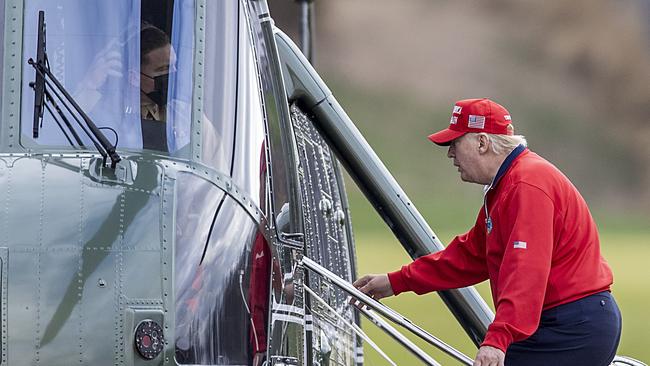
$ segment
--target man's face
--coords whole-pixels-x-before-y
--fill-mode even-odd
[[[479,140],[477,134],[466,134],[452,141],[449,147],[447,156],[453,160],[453,165],[457,167],[462,181],[483,184],[489,184],[490,182],[485,182],[485,178],[482,170],[481,157],[479,151]]]
[[[171,72],[175,71],[176,55],[170,44],[153,50],[142,56],[144,61],[141,66],[141,70],[142,77],[140,78],[141,90],[145,93],[149,93],[155,90],[155,85],[154,78],[158,76],[167,74]]]

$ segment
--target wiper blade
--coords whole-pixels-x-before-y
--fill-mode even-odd
[[[75,119],[84,132],[91,140],[104,159],[104,163],[109,156],[111,160],[111,167],[114,168],[121,158],[116,151],[116,147],[111,144],[106,137],[86,113],[82,109],[61,83],[53,74],[50,69],[47,59],[45,30],[44,11],[39,11],[39,18],[37,62],[30,58],[27,63],[36,69],[36,80],[33,84],[35,95],[33,137],[38,138],[39,123],[42,119],[43,113],[43,107],[47,101],[52,103],[68,128],[72,133],[80,147],[84,146],[76,132],[54,100],[46,87],[52,90],[71,116]],[[70,143],[73,144],[65,132],[64,134]],[[84,123],[79,120],[80,116]],[[48,106],[48,111],[52,111]],[[58,120],[57,123],[62,128]]]
[[[104,158],[107,158],[107,152],[93,134],[91,130],[86,126],[84,124],[77,115],[68,104],[69,102],[57,89],[50,80],[45,79],[46,90],[45,88],[46,101],[51,104],[59,115],[64,121],[66,125],[73,133],[73,134],[78,136],[73,126],[69,122],[62,109],[58,105],[49,90],[50,90],[62,104],[67,112],[72,116],[79,126]],[[46,73],[42,69],[36,68],[37,72],[45,77]],[[77,138],[77,142],[81,148],[87,147]],[[47,102],[45,105],[48,106]]]
[[[69,105],[70,101],[57,90],[56,85],[46,78],[44,77],[49,76],[46,71],[48,67],[39,67],[31,58],[27,62],[34,67],[39,75],[41,75],[44,79],[46,88],[44,91],[47,103],[44,104],[51,113],[57,123],[61,127],[60,123],[57,121],[56,116],[51,110],[48,103],[52,105],[61,119],[63,119],[65,124],[75,136],[79,137],[73,126],[69,122],[67,118],[50,93],[48,89],[50,89],[59,100],[67,111],[73,118],[86,135],[91,141],[105,161],[109,157],[106,150],[89,127],[84,126],[84,124],[77,115],[79,112],[75,113]],[[75,138],[80,148],[84,148],[86,147],[79,138]],[[76,147],[70,140],[72,147]],[[112,161],[113,165],[117,161]]]
[[[34,125],[33,134],[34,138],[38,138],[39,128],[42,128],[42,120],[43,116],[42,107],[44,106],[48,111],[72,147],[86,148],[84,144],[64,113],[50,93],[44,86],[48,83],[44,78],[42,72],[38,69],[36,69],[36,74],[40,76],[44,80],[43,87],[37,87],[35,81],[28,84],[36,91],[34,93],[43,94],[49,103],[44,102],[38,106],[35,102]],[[63,126],[59,120],[59,117],[72,135],[77,143],[77,145],[74,144]],[[84,127],[79,120],[75,118],[82,129],[84,129]],[[101,147],[94,140],[93,142],[100,151]],[[75,117],[71,110],[66,106],[66,108],[71,115]],[[55,92],[55,93],[60,100],[62,98]],[[104,156],[103,150],[99,152]],[[56,112],[56,114],[52,109],[53,107]],[[88,136],[87,131],[85,131]]]
[[[43,116],[43,109],[45,101],[44,99],[45,95],[45,80],[43,75],[36,70],[35,73],[35,82],[31,83],[35,93],[34,104],[33,129],[33,138],[38,138],[39,134],[39,126]],[[44,20],[44,13],[42,10],[39,14],[38,26],[39,28],[37,44],[37,58],[36,63],[45,65],[46,32],[46,28]]]

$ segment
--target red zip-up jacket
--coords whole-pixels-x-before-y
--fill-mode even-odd
[[[419,258],[399,271],[388,274],[394,294],[412,290],[419,294],[435,291],[469,286],[489,279],[496,313],[482,344],[498,348],[505,352],[511,343],[526,339],[537,330],[542,311],[609,289],[613,281],[611,269],[601,255],[597,229],[586,203],[572,183],[553,165],[536,154],[520,146],[506,158],[493,182],[486,192],[485,201],[474,226],[465,234],[455,237],[445,250]]]

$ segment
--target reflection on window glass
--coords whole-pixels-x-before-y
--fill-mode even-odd
[[[69,128],[59,126],[51,113],[45,110],[39,139],[33,140],[32,132],[34,93],[28,84],[35,79],[35,70],[27,65],[27,59],[35,58],[39,10],[44,10],[47,27],[47,61],[52,72],[83,109],[99,127],[111,127],[120,139],[103,129],[108,139],[120,148],[157,150],[182,155],[181,149],[189,144],[191,116],[193,57],[194,5],[192,0],[111,0],[27,0],[25,5],[22,125],[23,139],[32,144],[63,147],[71,147],[65,133],[71,135]],[[92,146],[91,141],[68,113],[68,118],[85,146]],[[63,105],[51,88],[51,93],[59,105]],[[54,111],[59,121],[64,120]]]
[[[214,169],[231,176],[238,187],[244,190],[252,201],[259,205],[260,187],[259,173],[267,168],[264,160],[265,140],[264,118],[258,76],[251,38],[243,10],[237,1],[206,1],[205,38],[205,64],[211,66],[205,68],[205,80],[203,90],[202,157],[203,162]]]
[[[238,82],[238,102],[243,106],[238,108],[235,128],[236,132],[234,142],[234,162],[231,174],[234,182],[243,189],[259,204],[257,200],[260,190],[260,172],[266,169],[265,153],[266,147],[264,143],[265,137],[264,119],[261,98],[261,92],[258,80],[258,75],[250,36],[244,38],[248,41],[240,44],[240,70]],[[246,27],[242,32],[248,34]]]
[[[202,158],[205,164],[221,172],[230,175],[232,169],[233,149],[235,129],[235,116],[237,97],[236,92],[237,69],[238,1],[207,1],[205,5],[206,9],[205,26],[205,65],[210,65],[204,71],[202,139]]]
[[[0,67],[0,110],[2,110],[2,99],[4,86],[3,73],[3,68],[5,67]],[[0,29],[4,30],[4,26],[5,22],[4,0],[0,6]],[[4,31],[0,32],[0,60],[4,60]]]
[[[269,283],[271,264],[270,249],[258,226],[242,207],[209,182],[188,174],[181,174],[178,179],[179,190],[177,207],[175,280],[176,302],[176,326],[175,333],[176,361],[181,364],[238,365],[251,364],[255,353],[264,354],[267,342]]]

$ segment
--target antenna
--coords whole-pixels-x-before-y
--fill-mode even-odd
[[[314,0],[295,0],[300,3],[301,8],[300,23],[300,28],[301,50],[310,63],[313,63],[314,53],[313,41],[315,12],[314,7]]]

